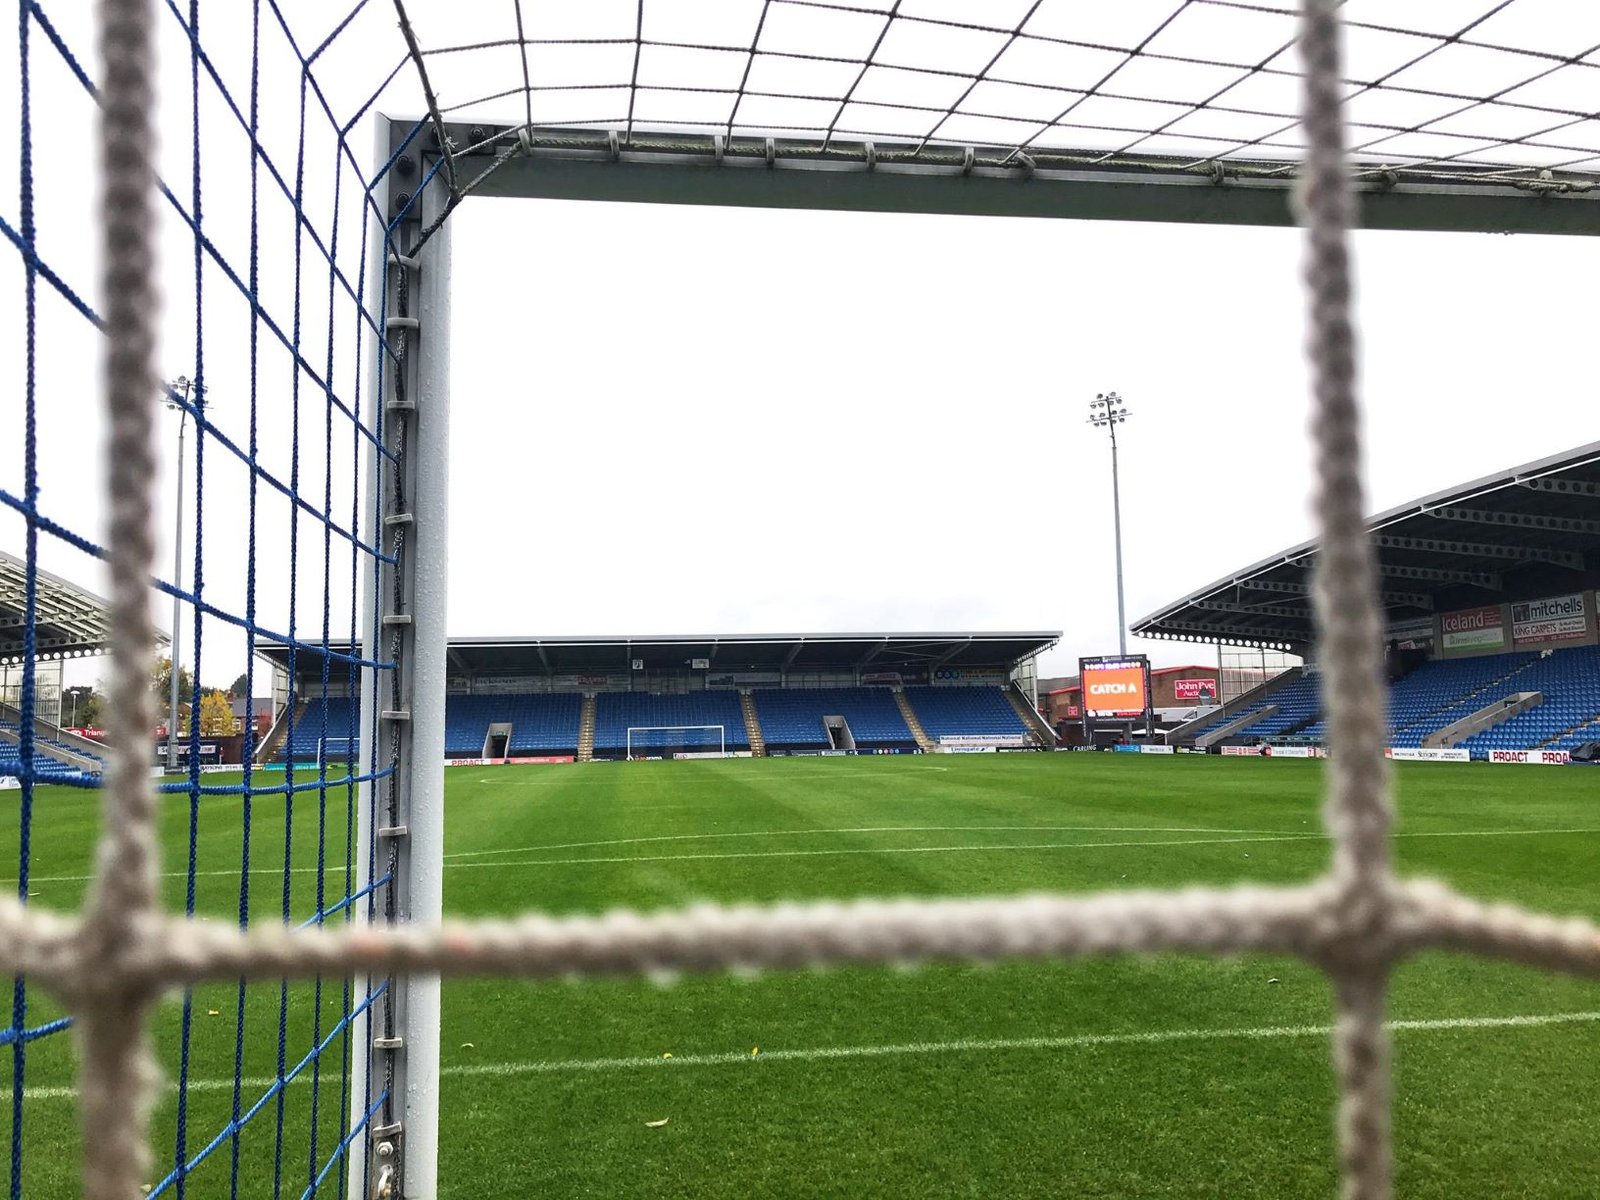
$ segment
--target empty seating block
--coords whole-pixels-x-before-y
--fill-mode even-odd
[[[1390,744],[1399,747],[1419,747],[1428,736],[1488,705],[1509,692],[1520,690],[1518,675],[1538,659],[1532,653],[1507,653],[1457,660],[1434,660],[1392,684],[1389,705]]]
[[[1027,728],[1001,688],[994,686],[963,686],[941,687],[920,686],[906,688],[906,695],[925,732],[936,742],[942,737],[1016,736],[1028,734]]]
[[[729,751],[750,748],[737,692],[732,691],[703,691],[678,694],[617,693],[603,692],[596,696],[595,754],[614,758],[627,752],[629,727],[633,727],[632,749],[635,754],[714,751],[723,743]],[[646,729],[642,727],[676,727],[722,725],[724,735],[721,744],[715,729]]]
[[[356,754],[357,745],[355,741],[358,705],[352,699],[340,697],[320,698],[307,701],[304,712],[289,731],[281,757],[298,762],[315,762],[319,760],[319,750],[327,741],[329,758],[341,761]]]
[[[1293,731],[1319,712],[1321,707],[1320,672],[1304,675],[1270,695],[1262,704],[1262,708],[1274,707],[1276,711],[1235,730],[1233,735],[1255,738],[1269,738]]]
[[[37,780],[44,781],[67,782],[93,777],[75,767],[48,756],[40,746],[44,745],[57,746],[62,745],[52,739],[36,736],[33,759],[32,776]],[[20,747],[7,739],[0,741],[0,777],[19,777],[24,773]],[[10,723],[2,723],[0,727],[14,732],[17,727]],[[72,748],[74,753],[87,753]],[[86,756],[98,759],[94,754]]]
[[[1534,661],[1483,699],[1483,704],[1493,703],[1504,695],[1519,692],[1539,692],[1545,699],[1539,704],[1463,741],[1460,745],[1472,752],[1474,758],[1486,758],[1491,750],[1530,749],[1550,744],[1554,748],[1570,749],[1567,745],[1554,746],[1555,739],[1565,742],[1568,731],[1583,726],[1600,715],[1600,647],[1583,647],[1558,651]]]
[[[532,694],[452,696],[446,700],[445,754],[460,757],[475,757],[482,753],[490,725],[510,723],[511,734],[507,749],[508,756],[568,755],[577,753],[582,697],[578,693]]]
[[[758,689],[752,693],[768,750],[826,749],[833,745],[823,719],[832,716],[843,717],[858,748],[915,748],[916,742],[891,691],[883,687],[830,688]]]
[[[1600,736],[1600,714],[1600,647],[1580,647],[1554,651],[1546,656],[1535,652],[1504,653],[1456,660],[1432,660],[1391,685],[1389,704],[1390,745],[1406,748],[1420,747],[1428,737],[1514,693],[1540,692],[1544,702],[1460,743],[1477,758],[1485,758],[1492,749],[1572,748]],[[1319,721],[1303,730],[1306,737],[1320,741],[1326,734],[1325,724]]]

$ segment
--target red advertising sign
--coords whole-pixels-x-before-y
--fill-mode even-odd
[[[1447,653],[1498,650],[1505,648],[1504,610],[1498,604],[1443,614],[1440,618],[1442,649]]]
[[[1215,700],[1217,696],[1217,680],[1213,677],[1207,678],[1179,679],[1174,681],[1174,694],[1177,701]]]

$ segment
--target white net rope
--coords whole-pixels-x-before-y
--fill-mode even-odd
[[[147,1115],[154,1071],[145,1026],[151,1003],[166,988],[212,980],[301,978],[337,972],[574,976],[941,960],[968,962],[1158,951],[1295,953],[1322,968],[1335,984],[1340,1163],[1346,1197],[1378,1200],[1391,1194],[1388,1046],[1383,1023],[1387,977],[1402,958],[1428,947],[1467,951],[1580,974],[1600,975],[1600,926],[1477,903],[1436,884],[1397,879],[1387,851],[1391,812],[1382,747],[1383,713],[1378,613],[1372,555],[1362,519],[1361,456],[1346,236],[1351,202],[1341,107],[1338,0],[1308,0],[1301,29],[1308,151],[1300,203],[1308,235],[1309,344],[1315,392],[1316,509],[1321,539],[1317,600],[1331,747],[1325,817],[1336,848],[1328,874],[1301,887],[739,908],[704,907],[659,914],[445,924],[439,927],[253,928],[246,932],[172,917],[158,904],[155,798],[145,765],[149,704],[152,449],[155,328],[153,226],[153,4],[148,0],[102,0],[102,236],[105,264],[114,645],[108,727],[112,752],[95,886],[84,914],[61,916],[0,899],[0,952],[7,968],[54,990],[81,1020],[85,1195],[100,1200],[135,1198],[148,1174]]]

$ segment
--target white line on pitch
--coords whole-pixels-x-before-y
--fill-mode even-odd
[[[889,1057],[912,1057],[1011,1051],[1052,1051],[1112,1046],[1241,1040],[1276,1040],[1329,1037],[1332,1025],[1305,1025],[1145,1031],[1015,1038],[979,1039],[975,1038],[887,1044],[762,1050],[756,1055],[743,1051],[676,1055],[672,1057],[643,1056],[451,1065],[440,1068],[443,1077],[472,1078],[710,1066],[768,1062],[819,1062]],[[1419,1032],[1535,1028],[1600,1022],[1600,1010],[1551,1014],[1398,1020],[1386,1024],[1393,1032]],[[23,1095],[30,1100],[69,1099],[78,1093],[73,1085],[28,1087]],[[231,1091],[235,1082],[230,1079],[190,1079],[190,1091]],[[242,1079],[241,1090],[246,1093],[270,1087],[275,1081],[271,1076]],[[303,1086],[310,1078],[302,1075],[288,1085]],[[10,1100],[11,1092],[0,1089],[0,1100]]]
[[[719,1065],[766,1061],[814,1062],[868,1058],[1027,1050],[1044,1051],[1110,1046],[1233,1040],[1258,1040],[1327,1037],[1332,1031],[1330,1024],[1212,1029],[1193,1029],[998,1039],[955,1039],[950,1041],[764,1050],[755,1055],[740,1051],[721,1053],[564,1060],[507,1064],[466,1064],[442,1067],[442,1074],[453,1078]],[[1539,1027],[1600,1022],[1600,1012],[1571,1013],[1501,1017],[1469,1017],[1389,1021],[1390,1031],[1436,1031]]]
[[[855,847],[830,849],[712,852],[680,854],[481,861],[454,861],[446,864],[449,869],[461,869],[558,865],[615,864],[679,861],[879,855],[1073,850],[1115,848],[1250,844],[1327,840],[1325,832],[1261,836],[1178,839],[1146,839],[1088,842],[1055,842],[905,847]],[[1481,837],[1600,833],[1600,829],[1566,829],[1562,830],[1499,830],[1396,834],[1400,837]]]
[[[627,856],[481,862],[451,861],[444,865],[449,869],[557,865],[606,864],[686,860],[795,857],[842,855],[932,853],[1216,845],[1326,840],[1328,834],[1321,832],[1246,837],[1092,842],[857,848],[796,851],[740,852],[645,856]],[[1446,838],[1581,835],[1600,834],[1600,827],[1568,828],[1397,832],[1395,838]],[[31,883],[86,882],[93,878],[87,874],[30,876]],[[195,877],[240,877],[238,869],[198,870]],[[284,872],[280,867],[253,868],[251,874],[281,878]],[[346,869],[343,863],[322,868],[325,875],[338,875]],[[316,874],[317,867],[292,867],[290,874]],[[185,871],[162,872],[160,878],[186,879]],[[16,879],[0,879],[0,886],[13,885]]]
[[[704,860],[724,860],[842,856],[1041,851],[1148,846],[1152,847],[1316,840],[1326,840],[1323,833],[1240,838],[1216,838],[1079,842],[1012,843],[907,847],[863,847],[799,850],[711,852],[680,854],[481,861],[457,861],[447,864],[452,869],[530,867],[550,865],[614,864]]]
[[[471,857],[483,857],[547,851],[689,840],[693,841],[714,839],[927,832],[1075,832],[1096,833],[1119,832],[1255,834],[1278,834],[1281,830],[1200,827],[1088,826],[1081,825],[1015,826],[978,825],[974,826],[887,826],[829,829],[806,829],[665,835],[458,852],[443,855],[446,860]]]

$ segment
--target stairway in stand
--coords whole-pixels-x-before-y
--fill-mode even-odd
[[[1045,743],[1037,727],[1042,719],[1038,711],[1030,709],[1026,697],[1014,686],[1009,686],[1004,689],[1007,698],[1023,723],[1026,730],[1026,736],[1031,744],[1044,745],[1047,749],[1054,743]]]
[[[580,715],[580,723],[578,753],[578,762],[588,762],[593,760],[596,720],[596,702],[594,693],[586,693],[583,697]]]
[[[740,691],[740,704],[744,720],[745,728],[752,755],[760,758],[766,754],[763,734],[752,694],[748,690]]]
[[[921,749],[925,752],[932,752],[937,749],[937,744],[927,734],[903,690],[897,687],[893,693],[897,704],[909,728]]]

